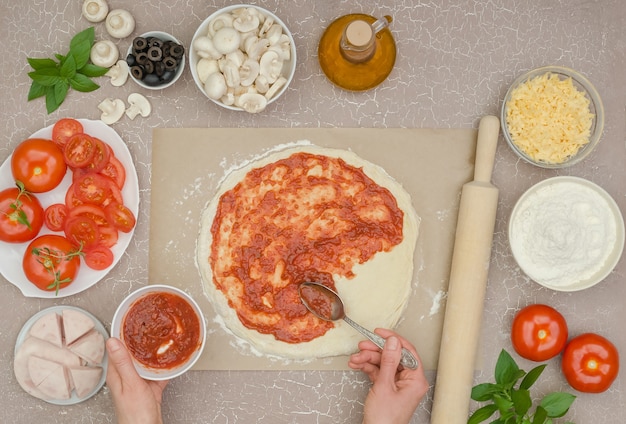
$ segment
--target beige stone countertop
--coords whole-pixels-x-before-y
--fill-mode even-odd
[[[116,422],[109,391],[105,386],[95,397],[74,406],[59,407],[32,398],[19,387],[13,372],[13,353],[17,335],[26,320],[40,310],[53,305],[70,304],[89,310],[109,329],[116,306],[127,294],[148,283],[149,218],[151,193],[151,140],[153,128],[254,127],[476,128],[482,115],[498,115],[505,92],[516,77],[527,70],[546,65],[563,65],[577,70],[593,82],[603,99],[606,115],[605,133],[593,154],[578,165],[560,171],[542,170],[518,160],[500,135],[492,180],[500,194],[482,329],[481,358],[484,368],[475,375],[476,382],[492,381],[494,364],[502,347],[512,351],[509,330],[514,313],[526,304],[541,302],[557,307],[567,318],[572,335],[593,330],[610,338],[621,352],[626,352],[625,312],[626,292],[626,261],[621,260],[614,271],[597,287],[568,294],[544,289],[526,278],[514,262],[507,239],[508,217],[517,198],[535,182],[557,175],[580,176],[601,185],[616,201],[623,213],[626,209],[626,83],[626,9],[621,0],[549,1],[531,0],[451,1],[367,0],[343,1],[263,0],[254,3],[274,12],[288,25],[296,41],[298,60],[295,77],[285,95],[261,114],[251,115],[224,110],[209,102],[196,88],[188,66],[175,86],[151,92],[129,82],[120,88],[112,87],[106,77],[98,80],[103,87],[92,93],[71,92],[60,109],[48,116],[42,99],[26,102],[30,83],[27,57],[46,57],[67,51],[71,36],[90,25],[80,14],[82,1],[0,0],[0,39],[3,45],[0,85],[0,161],[4,161],[22,139],[65,116],[99,119],[98,103],[109,96],[125,99],[131,91],[147,95],[154,109],[149,118],[123,119],[113,127],[128,145],[138,173],[141,200],[136,232],[126,252],[108,276],[87,291],[62,299],[27,298],[2,277],[0,303],[0,423],[101,423]],[[361,423],[364,399],[370,384],[364,375],[349,371],[192,371],[171,382],[164,395],[163,414],[167,423]],[[318,63],[317,46],[324,29],[335,19],[350,12],[393,16],[391,30],[397,44],[397,61],[388,79],[373,90],[355,93],[342,90],[328,81]],[[134,1],[108,0],[111,8],[127,8],[137,19],[136,35],[156,29],[172,33],[188,47],[195,29],[208,15],[231,2],[210,0]],[[577,423],[620,423],[626,418],[626,389],[622,373],[610,390],[601,394],[579,394],[567,417]],[[536,397],[553,390],[571,390],[559,370],[559,359],[553,359],[534,389]],[[433,389],[415,413],[412,423],[429,423]],[[103,24],[95,24],[97,38],[107,38]],[[130,38],[116,41],[121,51],[126,52]],[[534,365],[515,356],[524,370]],[[428,371],[428,380],[434,385],[435,372]]]

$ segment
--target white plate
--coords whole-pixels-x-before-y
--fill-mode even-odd
[[[103,278],[117,263],[129,244],[135,229],[128,233],[119,232],[119,238],[117,244],[112,247],[114,260],[111,266],[101,271],[94,270],[87,267],[82,259],[79,272],[74,282],[60,289],[57,296],[54,291],[44,291],[39,289],[26,278],[23,272],[22,265],[23,256],[29,242],[15,244],[0,242],[0,273],[11,283],[21,290],[24,296],[42,298],[61,298],[79,293],[91,287]],[[99,120],[78,119],[83,126],[86,133],[99,138],[109,144],[115,155],[125,167],[126,173],[126,180],[122,192],[125,204],[138,218],[139,196],[139,190],[137,174],[129,151],[125,143],[115,131]],[[51,204],[64,202],[66,192],[72,181],[72,172],[69,170],[58,187],[48,193],[40,193],[36,195],[44,209]],[[11,154],[0,167],[0,188],[5,189],[15,185],[11,169]],[[51,138],[53,124],[32,134],[30,138]],[[39,234],[54,234],[44,224]]]
[[[14,356],[27,337],[30,329],[35,323],[40,318],[49,313],[54,312],[60,315],[63,310],[72,309],[80,312],[91,318],[95,324],[95,329],[101,333],[106,341],[109,336],[103,324],[92,314],[78,307],[66,305],[67,306],[54,306],[40,311],[31,317],[24,325],[18,334],[14,351]],[[102,387],[105,383],[108,363],[108,356],[106,348],[101,366],[103,370],[102,376],[99,382],[93,390],[84,397],[79,398],[74,391],[70,399],[60,400],[52,399],[44,400],[49,403],[57,405],[70,405],[79,403],[88,399],[95,395]]]

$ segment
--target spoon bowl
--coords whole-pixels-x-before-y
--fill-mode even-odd
[[[378,348],[383,349],[385,342],[384,338],[363,327],[349,318],[345,313],[344,303],[337,293],[324,285],[316,282],[304,282],[299,287],[299,294],[302,302],[309,311],[319,318],[326,321],[336,321],[342,319],[374,343]],[[401,364],[406,368],[415,369],[419,366],[418,362],[414,355],[406,349],[402,348]]]

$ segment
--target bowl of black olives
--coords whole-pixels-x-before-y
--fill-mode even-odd
[[[126,61],[129,67],[130,77],[141,86],[148,89],[162,89],[170,86],[178,79],[184,70],[185,62],[185,48],[176,38],[169,34],[161,31],[151,31],[134,38],[126,56]]]

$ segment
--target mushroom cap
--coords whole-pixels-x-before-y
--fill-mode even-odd
[[[224,75],[220,72],[213,72],[208,76],[204,85],[205,90],[209,98],[214,100],[218,100],[222,97],[227,93],[228,89]]]
[[[231,27],[223,27],[215,33],[212,41],[214,46],[216,50],[223,54],[227,54],[232,52],[239,48],[240,41],[241,37],[239,31]]]
[[[131,93],[128,97],[128,102],[130,106],[125,110],[126,114],[131,120],[135,118],[138,114],[143,117],[147,117],[151,113],[152,109],[150,103],[146,97],[139,93]]]
[[[118,61],[119,57],[119,51],[116,45],[112,41],[108,40],[100,40],[93,45],[90,52],[90,58],[93,64],[103,67],[108,68],[114,65]]]
[[[106,17],[109,11],[109,7],[106,0],[84,0],[82,7],[82,14],[87,20],[91,22],[96,23],[103,21]]]
[[[106,18],[105,24],[107,31],[112,37],[119,38],[124,38],[130,35],[135,30],[135,19],[128,11],[121,9],[115,9],[110,11]]]
[[[262,94],[254,93],[247,93],[240,95],[237,99],[235,103],[247,112],[252,113],[257,113],[262,111],[266,108],[267,104],[267,99]]]
[[[105,75],[111,78],[111,84],[114,86],[122,86],[127,81],[129,73],[130,73],[128,64],[124,59],[120,59],[113,65]]]

